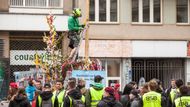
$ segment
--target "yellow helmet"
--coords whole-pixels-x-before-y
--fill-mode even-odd
[[[73,16],[81,17],[82,16],[81,11],[81,9],[77,8],[73,9],[73,12],[71,12],[75,15]]]

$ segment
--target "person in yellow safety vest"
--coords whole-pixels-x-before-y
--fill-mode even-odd
[[[166,96],[167,97],[167,107],[170,107],[171,104],[172,104],[170,100],[171,100],[171,95],[170,94],[171,92],[176,89],[176,85],[175,82],[176,80],[175,79],[171,79],[171,81],[170,81],[170,87],[165,90]],[[171,103],[171,104],[170,104]]]
[[[66,95],[63,105],[63,107],[77,107],[75,106],[80,107],[85,107],[85,98],[82,94],[79,89],[76,89],[76,79],[74,78],[69,78],[68,83],[68,88],[67,86],[68,90],[66,91]]]
[[[173,107],[187,107],[188,106],[189,107],[190,105],[190,96],[188,95],[189,89],[187,86],[181,86],[179,89],[181,96],[180,94],[180,98],[179,96],[178,98],[174,100],[175,104],[175,106]]]
[[[102,100],[103,96],[104,88],[103,84],[101,83],[104,78],[99,75],[96,75],[94,79],[94,82],[96,83],[92,84],[92,86],[90,88],[86,93],[85,100],[86,98],[86,107],[96,107],[100,100]]]
[[[47,82],[44,86],[42,93],[36,98],[36,107],[55,107],[55,99],[53,98],[53,94],[51,89],[51,85],[48,83]]]
[[[166,107],[166,102],[163,98],[161,94],[157,92],[156,91],[158,87],[158,83],[154,80],[150,80],[148,84],[148,86],[149,92],[144,94],[142,97],[141,102],[140,100],[140,105],[138,106],[143,107]]]
[[[169,103],[168,101],[168,107],[174,107],[175,103],[174,105],[174,100],[180,96],[179,88],[183,85],[183,81],[180,79],[179,79],[175,81],[176,87],[175,89],[171,90],[169,100],[168,99]]]
[[[65,95],[65,91],[63,87],[63,81],[61,79],[57,79],[56,81],[55,88],[56,88],[54,92],[53,93],[53,98],[55,99],[55,103],[59,105],[55,105],[55,107],[62,107],[63,104],[62,104],[64,101]]]

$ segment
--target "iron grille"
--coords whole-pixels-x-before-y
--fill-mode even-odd
[[[132,59],[132,80],[138,82],[141,77],[144,77],[146,81],[148,81],[154,78],[160,79],[162,82],[164,87],[166,87],[170,86],[170,83],[171,79],[181,79],[185,80],[184,77],[184,59]]]
[[[45,50],[43,49],[47,46],[46,45],[42,40],[43,39],[25,39],[27,38],[23,39],[19,40],[21,39],[17,40],[18,39],[13,40],[10,40],[10,50]],[[15,80],[13,73],[16,71],[30,71],[31,68],[35,68],[35,66],[33,65],[10,65],[10,72],[11,70],[10,75],[11,80],[15,81],[13,80]]]

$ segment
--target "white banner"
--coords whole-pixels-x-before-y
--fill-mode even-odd
[[[10,53],[10,65],[35,65],[34,61],[35,59],[35,54],[37,53],[40,57],[40,59],[44,61],[48,60],[48,54],[47,56],[46,51],[39,50],[35,51],[37,50],[11,50]]]

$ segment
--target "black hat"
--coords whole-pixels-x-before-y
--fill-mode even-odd
[[[101,82],[102,79],[105,79],[99,75],[96,75],[94,79],[94,82]]]
[[[45,83],[44,86],[44,88],[51,88],[51,85],[49,83]]]

